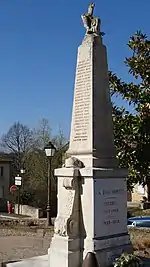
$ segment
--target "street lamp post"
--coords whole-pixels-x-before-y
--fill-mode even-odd
[[[20,189],[22,182],[22,178],[23,177],[19,176],[19,173],[15,178],[15,185],[18,186],[18,215],[20,212]]]
[[[20,171],[21,174],[23,179],[22,180],[22,188],[24,188],[24,179],[25,169],[22,168]]]
[[[52,157],[53,157],[56,150],[55,146],[51,143],[53,142],[49,142],[44,148],[46,155],[48,159],[48,183],[47,200],[47,226],[48,226],[52,225],[51,218],[51,212],[52,208],[51,205],[52,201],[51,197],[52,189],[51,179],[52,165],[51,167]]]

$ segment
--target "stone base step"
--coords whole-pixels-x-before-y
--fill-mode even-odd
[[[48,267],[48,255],[42,255],[44,256],[39,256],[26,259],[14,262],[9,262],[1,263],[1,267]]]

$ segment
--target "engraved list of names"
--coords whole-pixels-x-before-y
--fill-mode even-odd
[[[88,138],[89,116],[90,118],[90,108],[91,88],[91,77],[92,79],[91,63],[90,56],[86,57],[80,57],[80,55],[79,55],[76,73],[75,91],[74,104],[74,118],[73,133],[74,131],[73,141],[86,141]]]

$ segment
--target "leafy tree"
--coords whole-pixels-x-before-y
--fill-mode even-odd
[[[21,187],[20,194],[20,204],[27,205],[33,205],[33,203],[36,203],[36,196],[33,189],[32,188],[29,190],[25,190],[22,188]]]
[[[33,204],[37,206],[42,207],[42,203],[44,202],[46,206],[47,190],[47,167],[46,158],[45,154],[43,150],[35,150],[28,153],[28,156],[26,160],[26,177],[24,181],[24,190],[30,192],[31,189],[33,189],[33,191],[36,196],[36,198],[34,202],[33,200]]]
[[[67,141],[63,132],[61,128],[60,127],[58,133],[52,140],[52,141],[56,148],[56,152],[54,157],[53,160],[53,167],[54,169],[57,168],[61,167],[63,163],[63,156],[66,151],[66,149]]]
[[[62,164],[62,155],[64,152],[64,143],[67,141],[61,129],[59,129],[58,133],[54,136],[52,136],[51,130],[48,119],[42,119],[39,124],[37,128],[33,130],[32,134],[33,144],[32,150],[27,154],[26,163],[26,176],[24,186],[26,191],[33,188],[35,197],[33,203],[33,204],[39,207],[46,209],[47,201],[47,164],[48,162],[45,154],[44,147],[51,139],[56,148],[56,152],[52,160],[52,169],[59,168]],[[56,178],[52,175],[52,200],[53,214],[56,215],[56,195],[57,197],[56,190],[57,192],[56,183]]]
[[[133,77],[134,82],[126,83],[124,82],[113,73],[109,71],[109,79],[110,83],[111,95],[116,97],[118,96],[130,106],[134,112],[129,112],[126,108],[118,107],[113,104],[113,112],[114,126],[115,140],[117,149],[117,153],[119,161],[121,167],[125,167],[129,168],[128,187],[132,189],[133,183],[139,182],[144,184],[148,183],[148,177],[150,174],[150,153],[149,155],[150,147],[150,42],[147,36],[143,34],[139,31],[135,35],[131,37],[128,43],[128,46],[131,51],[131,56],[125,59],[125,63],[130,73]]]

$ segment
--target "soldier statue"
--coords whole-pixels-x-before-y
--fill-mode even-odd
[[[85,14],[81,15],[82,20],[85,28],[86,28],[86,34],[94,34],[99,35],[100,33],[100,19],[96,17],[93,17],[93,13],[95,5],[94,3],[91,3],[88,8],[88,12]]]

